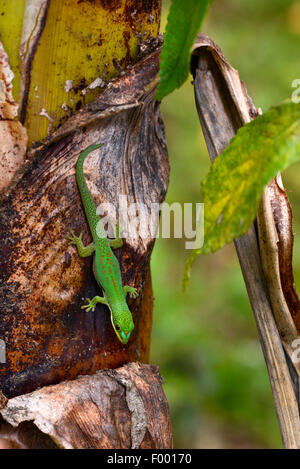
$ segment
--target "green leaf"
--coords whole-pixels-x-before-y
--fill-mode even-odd
[[[193,251],[187,261],[183,278],[183,290],[187,286],[190,274],[190,268],[197,255],[213,252],[247,232],[256,215],[260,198],[266,184],[275,177],[278,171],[282,171],[292,164],[300,160],[300,104],[285,101],[252,121],[241,128],[221,155],[217,157],[208,174],[202,183],[201,190],[204,206],[204,245],[199,249]]]
[[[190,52],[208,7],[210,0],[173,0],[171,5],[161,54],[160,75],[160,80],[155,98],[160,100],[175,89],[181,86],[187,78],[189,71]]]

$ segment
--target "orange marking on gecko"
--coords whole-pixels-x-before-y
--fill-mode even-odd
[[[108,269],[111,276],[111,279],[113,283],[116,294],[118,295],[117,287],[115,281],[113,277],[112,272],[110,268],[110,266]]]

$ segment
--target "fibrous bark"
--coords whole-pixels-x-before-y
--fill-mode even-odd
[[[158,37],[161,0],[126,1],[54,0],[12,0],[4,9],[0,22],[5,33],[1,38],[6,46],[18,79],[13,92],[20,104],[19,121],[15,120],[18,107],[12,96],[12,75],[4,48],[0,48],[0,118],[3,155],[0,164],[0,240],[3,244],[0,254],[0,337],[1,342],[0,387],[0,408],[4,407],[0,430],[4,445],[25,448],[102,448],[171,447],[172,440],[168,408],[156,368],[132,363],[118,370],[113,369],[129,362],[148,360],[152,320],[152,289],[149,263],[157,227],[158,211],[137,237],[124,233],[124,246],[116,251],[121,269],[123,283],[137,288],[140,297],[128,301],[136,327],[126,347],[119,342],[112,328],[108,307],[98,305],[95,312],[83,312],[84,298],[101,294],[101,288],[94,279],[91,259],[81,259],[73,245],[69,247],[66,237],[72,228],[77,235],[82,231],[84,244],[90,243],[91,238],[75,179],[75,168],[79,153],[91,144],[102,143],[101,149],[87,158],[84,168],[86,180],[96,205],[110,203],[117,213],[105,213],[111,227],[119,210],[119,196],[125,197],[128,205],[139,203],[150,213],[152,204],[159,207],[167,190],[169,167],[162,119],[154,97],[158,74],[161,39]],[[128,212],[129,228],[139,224],[138,209]],[[13,17],[17,26],[13,37],[7,25]],[[81,374],[91,375],[75,380]],[[26,153],[27,136],[30,145]]]
[[[87,313],[82,310],[83,298],[91,298],[99,293],[99,287],[93,277],[92,259],[80,259],[75,248],[69,246],[66,237],[71,227],[77,235],[83,230],[86,245],[91,239],[75,179],[75,165],[80,152],[91,144],[99,142],[103,145],[97,154],[86,161],[85,174],[96,205],[108,201],[118,209],[118,197],[121,193],[129,202],[142,202],[149,211],[152,203],[160,204],[166,195],[169,167],[163,127],[158,104],[153,98],[157,81],[159,47],[122,76],[110,84],[104,93],[73,116],[44,143],[30,151],[30,162],[19,175],[19,179],[4,193],[0,211],[1,240],[0,267],[1,302],[0,307],[0,337],[5,338],[7,363],[0,365],[0,387],[7,397],[32,391],[39,386],[73,378],[82,373],[92,373],[101,368],[113,368],[131,361],[147,361],[151,329],[152,299],[149,263],[156,231],[148,229],[144,237],[124,239],[124,247],[116,252],[121,266],[123,283],[137,287],[139,294],[138,300],[128,300],[136,324],[130,343],[125,346],[118,341],[111,325],[107,306],[98,305],[96,311]],[[128,219],[135,220],[135,212]]]
[[[172,433],[167,401],[161,387],[161,378],[155,366],[132,363],[118,369],[98,371],[95,375],[81,377],[74,380],[46,387],[28,394],[10,399],[0,413],[3,420],[0,432],[0,437],[9,440],[10,444],[22,448],[30,448],[41,449],[45,448],[82,449],[131,449],[172,448]]]

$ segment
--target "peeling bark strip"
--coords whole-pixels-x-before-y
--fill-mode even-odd
[[[28,98],[31,79],[31,72],[33,59],[42,33],[46,22],[47,12],[50,4],[50,0],[27,0],[24,19],[21,43],[20,48],[20,54],[22,59],[21,74],[21,86],[20,101],[21,105],[20,116],[20,120],[24,125],[27,110]]]
[[[7,397],[29,392],[43,385],[74,378],[80,374],[90,374],[101,368],[114,368],[131,361],[147,361],[151,331],[152,297],[149,263],[154,240],[150,235],[147,239],[137,239],[130,244],[124,240],[124,246],[115,253],[120,261],[123,283],[138,287],[139,299],[128,301],[136,325],[129,343],[125,346],[118,341],[112,328],[107,307],[99,304],[94,312],[84,312],[81,308],[85,297],[91,298],[100,293],[92,272],[92,258],[80,259],[74,246],[68,246],[66,236],[71,227],[77,235],[83,230],[85,243],[90,242],[90,236],[75,179],[75,165],[80,152],[91,144],[100,142],[104,145],[85,162],[85,174],[96,205],[103,201],[117,204],[119,193],[128,196],[131,202],[143,202],[148,207],[152,202],[162,203],[167,190],[169,167],[163,124],[159,111],[159,104],[153,100],[159,64],[159,48],[115,81],[93,102],[67,121],[47,143],[31,151],[32,159],[3,198],[0,208],[0,338],[6,341],[6,364],[0,364],[0,387]]]
[[[278,180],[270,184],[265,190],[262,203],[265,210],[260,210],[260,241],[258,238],[255,225],[250,228],[247,234],[236,240],[235,244],[248,293],[257,324],[260,339],[268,370],[281,432],[285,448],[300,448],[299,389],[300,366],[292,363],[291,355],[292,351],[290,341],[298,335],[292,319],[297,317],[299,305],[293,285],[292,263],[291,211],[283,186],[279,187]],[[195,97],[197,109],[210,157],[212,161],[222,152],[240,127],[258,115],[258,111],[253,105],[239,76],[238,72],[231,67],[218,47],[208,38],[200,34],[195,45],[191,64],[194,81]],[[262,242],[259,250],[259,241]]]
[[[91,376],[81,377],[75,380],[44,388],[9,400],[5,408],[0,411],[5,423],[0,428],[0,438],[9,436],[9,440],[16,440],[24,447],[40,449],[50,446],[49,440],[56,443],[57,447],[65,449],[128,449],[132,448],[149,449],[168,449],[173,447],[171,425],[168,406],[161,384],[161,379],[157,367],[135,363],[131,363],[116,370],[103,370]],[[24,424],[29,421],[31,425],[24,428]],[[30,435],[34,435],[33,444],[30,440]],[[51,437],[47,441],[46,436]],[[40,437],[37,442],[38,433]]]
[[[15,120],[18,110],[18,104],[14,101],[12,93],[12,81],[14,77],[13,73],[10,67],[8,57],[0,41],[0,149],[0,192],[7,188],[18,170],[24,161],[25,157],[27,141],[27,136],[26,131],[19,121]]]

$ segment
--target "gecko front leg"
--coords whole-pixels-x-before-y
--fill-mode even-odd
[[[126,298],[128,292],[130,298],[137,298],[139,294],[138,293],[136,288],[126,285],[127,286],[123,286],[123,290],[125,298]]]
[[[74,233],[73,230],[70,230],[70,235],[66,237],[69,241],[70,246],[71,245],[76,245],[78,252],[79,256],[83,258],[91,256],[94,252],[95,251],[95,247],[94,243],[90,243],[88,246],[84,246],[82,240],[83,231],[80,234],[78,238]]]

